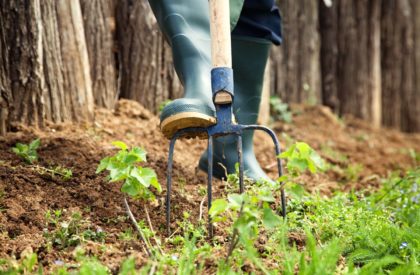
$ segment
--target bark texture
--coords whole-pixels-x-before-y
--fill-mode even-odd
[[[146,107],[156,113],[159,109],[159,105],[167,99],[179,97],[182,95],[182,88],[175,73],[172,63],[171,51],[160,32],[156,21],[147,1],[119,1],[117,5],[117,27],[119,46],[119,55],[121,79],[120,96],[126,98],[138,101]]]
[[[1,93],[0,132],[5,132],[15,123],[22,123],[26,125],[41,126],[48,120],[59,122],[67,120],[72,121],[91,120],[93,116],[93,101],[86,46],[84,38],[83,23],[79,2],[70,0],[55,1],[53,0],[22,1],[0,1],[0,8],[0,36],[1,44],[0,89]]]
[[[382,81],[383,93],[382,102],[383,108],[388,111],[383,113],[383,125],[400,128],[406,131],[420,131],[420,88],[419,84],[420,78],[419,72],[420,64],[420,43],[419,45],[420,33],[419,19],[420,13],[420,3],[417,1],[403,0],[387,0],[382,3],[382,69]]]
[[[320,48],[318,26],[318,2],[311,0],[289,0],[287,1],[280,1],[280,8],[283,15],[283,24],[284,42],[282,46],[273,49],[271,57],[273,61],[272,63],[273,81],[272,81],[274,92],[288,102],[303,102],[313,104],[320,103],[321,95],[320,68],[320,61],[319,56]]]
[[[88,56],[83,25],[83,20],[80,5],[78,1],[66,0],[57,1],[51,0],[43,0],[42,8],[43,12],[42,18],[45,26],[46,26],[44,35],[45,41],[43,48],[46,56],[44,74],[48,88],[45,94],[45,102],[46,118],[55,122],[66,121],[73,121],[92,120],[94,106]]]
[[[379,127],[381,112],[381,91],[380,50],[380,0],[360,0],[356,1],[333,1],[333,7],[326,7],[324,1],[320,1],[320,31],[322,44],[321,49],[323,93],[324,104],[329,106],[340,114],[350,114],[370,121]]]
[[[1,118],[2,124],[2,132],[10,128],[10,122],[19,122],[32,125],[42,125],[45,112],[43,109],[43,93],[45,88],[42,69],[43,52],[42,49],[42,28],[40,2],[39,0],[33,1],[0,1],[1,35],[2,51],[1,80],[2,98],[1,102],[2,106]],[[10,89],[5,91],[2,89]]]
[[[115,5],[113,0],[80,0],[82,10],[85,34],[90,66],[90,70],[92,81],[92,90],[95,102],[98,106],[112,109],[116,103],[118,90],[117,83],[117,79],[116,54],[114,37],[115,31]]]

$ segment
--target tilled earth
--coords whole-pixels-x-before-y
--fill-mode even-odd
[[[105,156],[116,152],[110,143],[115,140],[121,140],[132,146],[143,146],[148,153],[148,162],[144,165],[155,169],[164,191],[158,197],[157,203],[149,206],[151,221],[160,234],[164,234],[164,213],[165,177],[168,143],[158,129],[159,119],[137,103],[121,99],[114,112],[101,109],[96,110],[95,124],[91,125],[85,124],[52,124],[41,130],[16,126],[16,131],[0,138],[0,258],[19,257],[23,251],[35,251],[44,267],[51,268],[62,261],[69,262],[74,261],[73,253],[74,247],[63,249],[47,245],[45,230],[51,227],[45,216],[48,210],[64,209],[64,217],[76,211],[81,213],[92,230],[106,232],[105,246],[94,242],[87,242],[84,247],[88,254],[93,254],[115,271],[123,258],[133,254],[140,265],[145,259],[136,240],[122,240],[119,234],[132,228],[126,216],[119,184],[107,183],[104,174],[97,175],[95,171],[100,160]],[[395,171],[402,171],[417,165],[413,152],[420,152],[420,135],[402,133],[392,130],[371,128],[367,123],[351,118],[340,120],[325,107],[291,106],[294,114],[292,124],[276,122],[271,125],[282,142],[283,147],[296,140],[307,142],[325,158],[331,166],[327,173],[316,175],[304,175],[298,180],[307,190],[328,196],[336,190],[347,191],[353,189],[369,191],[380,186],[380,179]],[[206,145],[206,141],[194,140],[182,140],[177,143],[175,151],[172,228],[176,227],[175,220],[181,220],[184,211],[190,212],[192,219],[198,219],[207,175],[197,170],[197,162]],[[42,173],[35,166],[26,164],[10,151],[17,142],[27,143],[38,137],[42,140],[38,150],[39,166],[49,167],[61,166],[72,169],[73,177],[68,180]],[[270,139],[262,134],[255,137],[256,152],[263,168],[275,179],[276,174],[275,157]],[[140,203],[131,202],[133,212],[138,219],[146,218]],[[215,181],[214,191],[215,197],[223,195],[224,182]]]

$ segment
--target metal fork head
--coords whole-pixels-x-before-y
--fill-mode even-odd
[[[168,162],[167,171],[166,217],[166,224],[168,236],[170,235],[170,226],[171,196],[172,182],[173,156],[176,140],[188,133],[207,133],[208,137],[208,145],[207,149],[208,155],[208,180],[207,184],[208,206],[210,210],[212,203],[212,189],[213,167],[213,140],[218,137],[233,135],[237,137],[237,148],[239,168],[239,189],[240,193],[244,192],[244,167],[242,155],[242,135],[243,131],[252,130],[260,130],[270,135],[274,144],[276,157],[281,153],[280,144],[275,133],[267,127],[259,125],[244,125],[238,124],[233,121],[233,73],[231,68],[214,68],[212,72],[213,104],[215,105],[217,122],[216,124],[205,128],[187,128],[177,131],[170,141]],[[215,99],[217,94],[221,92],[227,93],[231,95],[231,102],[226,102],[222,104],[217,103]],[[282,208],[281,212],[284,218],[286,214],[286,207],[285,192],[281,186],[281,202]],[[208,218],[208,234],[211,239],[213,236],[213,228],[210,215]],[[277,163],[279,178],[283,173],[281,160],[277,157]]]
[[[166,224],[168,236],[170,234],[170,218],[171,202],[170,204],[172,185],[173,155],[175,144],[177,139],[187,133],[193,133],[206,132],[208,136],[208,172],[207,192],[208,198],[208,209],[211,208],[212,201],[213,155],[213,140],[218,137],[223,136],[233,135],[237,137],[237,148],[239,168],[239,190],[242,194],[244,190],[244,166],[242,156],[242,131],[257,130],[263,131],[270,136],[274,144],[275,150],[275,155],[278,156],[281,152],[280,144],[275,133],[267,127],[259,125],[244,125],[232,123],[232,104],[224,106],[220,106],[216,109],[217,119],[217,123],[216,124],[206,128],[188,128],[178,131],[173,137],[170,142],[167,172],[167,183],[166,206]],[[286,212],[286,206],[285,193],[283,187],[281,187],[281,213],[285,218]],[[213,238],[213,228],[210,216],[209,217],[208,230],[209,237]],[[277,160],[277,165],[279,177],[281,177],[283,173],[281,161],[278,157]]]

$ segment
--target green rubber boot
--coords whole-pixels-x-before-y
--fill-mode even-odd
[[[161,29],[172,50],[175,69],[180,80],[184,87],[184,97],[171,102],[162,110],[160,118],[161,121],[160,126],[163,133],[167,138],[171,138],[177,130],[189,127],[206,127],[216,123],[215,114],[215,110],[212,101],[212,96],[210,79],[211,61],[211,51],[208,4],[206,0],[149,0],[150,5],[155,15]]]
[[[271,44],[268,40],[244,37],[232,37],[232,50],[234,81],[234,111],[236,119],[239,124],[255,124],[258,117],[265,69]],[[218,178],[226,178],[226,171],[228,174],[235,173],[235,165],[238,160],[236,138],[231,136],[214,139],[214,145],[213,168],[213,175]],[[254,131],[244,131],[243,138],[243,158],[245,175],[249,178],[255,181],[262,179],[267,180],[268,177],[260,166],[255,156],[253,142]],[[200,169],[207,172],[207,154],[206,152],[200,157],[199,166]]]
[[[172,138],[175,132],[181,129],[192,127],[205,127],[216,124],[215,111],[212,99],[210,71],[211,71],[211,50],[208,0],[148,0],[161,29],[172,50],[175,69],[180,80],[184,87],[184,97],[173,101],[162,110],[160,118],[161,121],[160,126],[163,133],[167,138]],[[231,0],[231,27],[234,27],[238,19],[243,4],[243,0]],[[192,133],[187,136],[192,137],[199,136],[201,139],[207,137],[207,134],[196,134]]]

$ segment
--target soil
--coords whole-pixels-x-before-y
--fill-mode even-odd
[[[74,261],[73,248],[61,249],[47,246],[44,231],[51,226],[45,218],[45,213],[49,210],[64,209],[65,217],[76,211],[80,211],[92,230],[102,230],[107,233],[105,243],[107,249],[95,242],[88,242],[85,246],[86,253],[96,255],[114,271],[118,270],[121,260],[132,254],[140,265],[146,258],[137,240],[120,240],[119,234],[133,227],[126,217],[119,183],[106,183],[105,174],[96,175],[95,170],[100,160],[105,156],[116,152],[110,141],[121,140],[132,146],[143,146],[149,154],[146,166],[155,169],[164,191],[159,196],[156,204],[148,206],[153,226],[163,235],[165,231],[164,201],[166,176],[166,164],[169,144],[158,129],[159,119],[136,102],[121,99],[115,111],[96,109],[95,124],[50,124],[43,130],[16,125],[14,131],[0,138],[0,258],[18,257],[27,250],[37,252],[41,264],[48,270],[60,263]],[[363,190],[368,192],[380,186],[381,179],[394,171],[403,171],[418,164],[409,152],[420,152],[420,134],[406,134],[387,129],[376,129],[364,122],[350,117],[340,120],[326,107],[291,106],[294,114],[292,124],[277,122],[270,125],[276,132],[284,147],[294,140],[305,141],[318,151],[331,165],[330,171],[317,175],[304,174],[298,181],[308,190],[327,196],[336,191]],[[172,228],[176,227],[176,221],[181,220],[184,211],[189,212],[194,220],[198,218],[207,176],[197,169],[197,162],[206,145],[206,141],[194,140],[178,140],[175,151],[172,223]],[[38,150],[39,166],[48,167],[60,166],[72,169],[73,177],[66,181],[57,176],[42,174],[35,166],[26,164],[10,150],[18,142],[27,143],[38,137],[42,140]],[[271,177],[276,178],[275,156],[270,139],[263,134],[256,134],[255,148],[260,163]],[[138,202],[130,202],[134,215],[139,219],[145,219],[144,207]],[[214,181],[214,197],[222,196],[225,185],[222,181]]]

